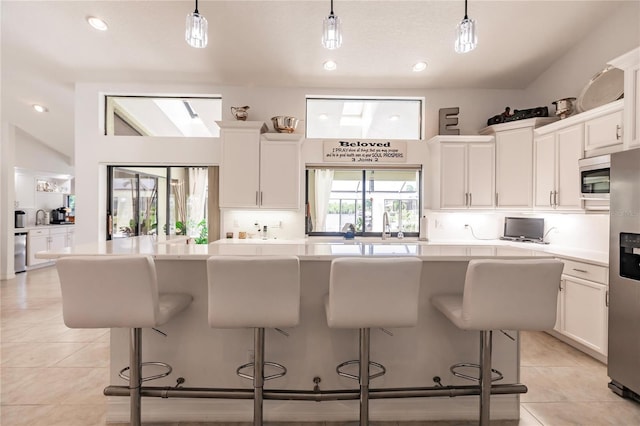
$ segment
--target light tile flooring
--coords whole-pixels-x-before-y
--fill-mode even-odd
[[[109,334],[108,330],[79,330],[66,328],[62,321],[60,292],[55,268],[49,267],[20,274],[14,279],[0,282],[1,313],[0,402],[0,424],[4,426],[90,426],[105,425],[105,399],[101,391],[108,382]],[[608,380],[604,365],[544,333],[522,333],[522,382],[529,387],[529,392],[521,396],[521,417],[519,422],[494,422],[501,425],[540,426],[582,425],[587,426],[617,425],[624,426],[640,425],[640,404],[619,398],[606,387]],[[402,426],[424,426],[472,424],[461,422],[403,422]],[[375,426],[391,426],[397,423],[383,422]],[[316,426],[318,423],[305,423],[304,426]]]

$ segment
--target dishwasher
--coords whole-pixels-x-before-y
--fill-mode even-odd
[[[15,273],[22,272],[26,272],[26,256],[27,232],[21,233],[15,233],[14,238],[14,265]]]

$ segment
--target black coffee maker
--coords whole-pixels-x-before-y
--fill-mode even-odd
[[[51,211],[51,223],[53,224],[57,224],[64,223],[66,220],[66,209],[65,207],[61,207]]]

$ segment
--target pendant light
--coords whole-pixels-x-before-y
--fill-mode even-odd
[[[333,0],[331,0],[331,10],[329,16],[324,19],[323,26],[322,45],[326,48],[330,50],[338,49],[342,43],[341,25],[340,18],[334,14],[333,9]]]
[[[455,46],[455,51],[458,53],[466,53],[471,51],[477,47],[477,39],[475,21],[468,18],[467,11],[467,0],[465,0],[465,14],[463,19],[457,26]]]
[[[195,11],[187,16],[186,21],[186,26],[185,37],[186,41],[191,47],[198,48],[203,48],[207,46],[208,39],[207,35],[208,25],[206,18],[199,13],[198,8],[198,0],[195,0]]]

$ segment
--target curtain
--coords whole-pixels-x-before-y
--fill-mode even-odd
[[[191,237],[197,237],[200,232],[199,225],[206,217],[206,196],[208,176],[208,172],[207,168],[188,168],[189,182],[189,190],[187,202],[187,234]]]
[[[326,219],[329,203],[334,172],[333,170],[321,169],[317,169],[315,172],[315,198],[316,196],[315,211],[316,223],[314,227],[318,232],[326,232]]]

